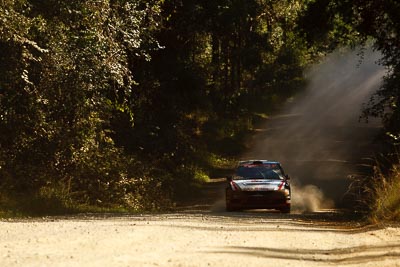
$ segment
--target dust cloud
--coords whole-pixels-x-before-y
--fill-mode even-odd
[[[258,132],[250,142],[250,151],[242,158],[260,158],[280,161],[286,171],[292,177],[292,206],[294,210],[303,211],[314,211],[324,208],[329,208],[342,205],[343,197],[348,188],[350,182],[349,175],[361,175],[367,172],[374,150],[374,138],[379,131],[381,126],[379,120],[371,120],[367,123],[360,119],[363,104],[368,102],[373,92],[378,89],[386,70],[376,62],[380,59],[380,54],[371,50],[364,51],[363,58],[359,54],[359,50],[342,50],[331,54],[324,61],[308,70],[306,74],[308,85],[306,90],[288,102],[284,104],[279,114],[268,119],[265,125],[259,126]]]

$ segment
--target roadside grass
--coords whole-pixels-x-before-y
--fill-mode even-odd
[[[0,218],[13,218],[30,217],[34,217],[48,215],[55,215],[68,214],[72,212],[72,210],[66,203],[62,203],[62,200],[55,197],[47,198],[43,196],[36,195],[32,196],[19,194],[17,195],[10,195],[6,193],[2,192],[0,200]]]
[[[141,212],[137,210],[128,208],[120,205],[98,206],[99,205],[79,204],[70,202],[65,204],[62,200],[54,198],[32,197],[20,197],[17,199],[15,197],[4,197],[3,193],[0,202],[0,219],[23,218],[31,218],[47,216],[60,216],[65,215],[88,214],[86,213],[95,214],[131,214]]]
[[[171,205],[167,204],[163,206],[160,204],[150,208],[151,200],[147,200],[148,204],[145,209],[141,202],[146,201],[140,198],[140,196],[135,197],[135,202],[131,206],[118,203],[100,203],[96,204],[82,203],[78,203],[74,201],[66,194],[61,193],[58,188],[52,188],[46,187],[46,189],[34,194],[10,194],[6,192],[0,192],[0,218],[4,219],[15,218],[27,218],[49,216],[56,216],[82,214],[88,213],[99,214],[107,213],[108,214],[132,214],[140,212],[151,212],[159,210],[159,206],[165,210]]]
[[[377,168],[374,175],[372,183],[372,200],[370,209],[369,220],[373,223],[378,223],[384,221],[388,221],[392,222],[396,221],[400,221],[400,163],[393,165],[389,173],[385,174]]]

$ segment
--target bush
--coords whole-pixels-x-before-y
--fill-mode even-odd
[[[372,194],[373,200],[371,203],[371,209],[369,217],[372,222],[387,221],[396,221],[400,220],[400,164],[394,164],[389,172],[386,176],[378,169],[376,169],[372,184]]]
[[[73,212],[73,206],[71,200],[67,194],[60,188],[43,187],[37,193],[25,194],[20,193],[8,194],[2,191],[0,202],[0,217],[17,216],[31,216],[54,215],[59,215]]]
[[[353,181],[349,188],[348,192],[344,198],[344,204],[349,208],[360,214],[369,221],[373,223],[377,223],[387,221],[396,221],[400,220],[400,163],[395,163],[390,168],[374,166],[374,175],[361,177],[352,177]]]

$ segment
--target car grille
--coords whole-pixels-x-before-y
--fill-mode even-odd
[[[261,196],[275,198],[280,198],[284,196],[281,192],[273,191],[243,191],[243,193],[247,196]]]

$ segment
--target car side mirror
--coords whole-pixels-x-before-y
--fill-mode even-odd
[[[230,182],[230,180],[231,182],[233,178],[232,177],[232,176],[228,176],[227,175],[226,180]]]
[[[285,176],[286,180],[290,180],[290,176],[286,174]]]

